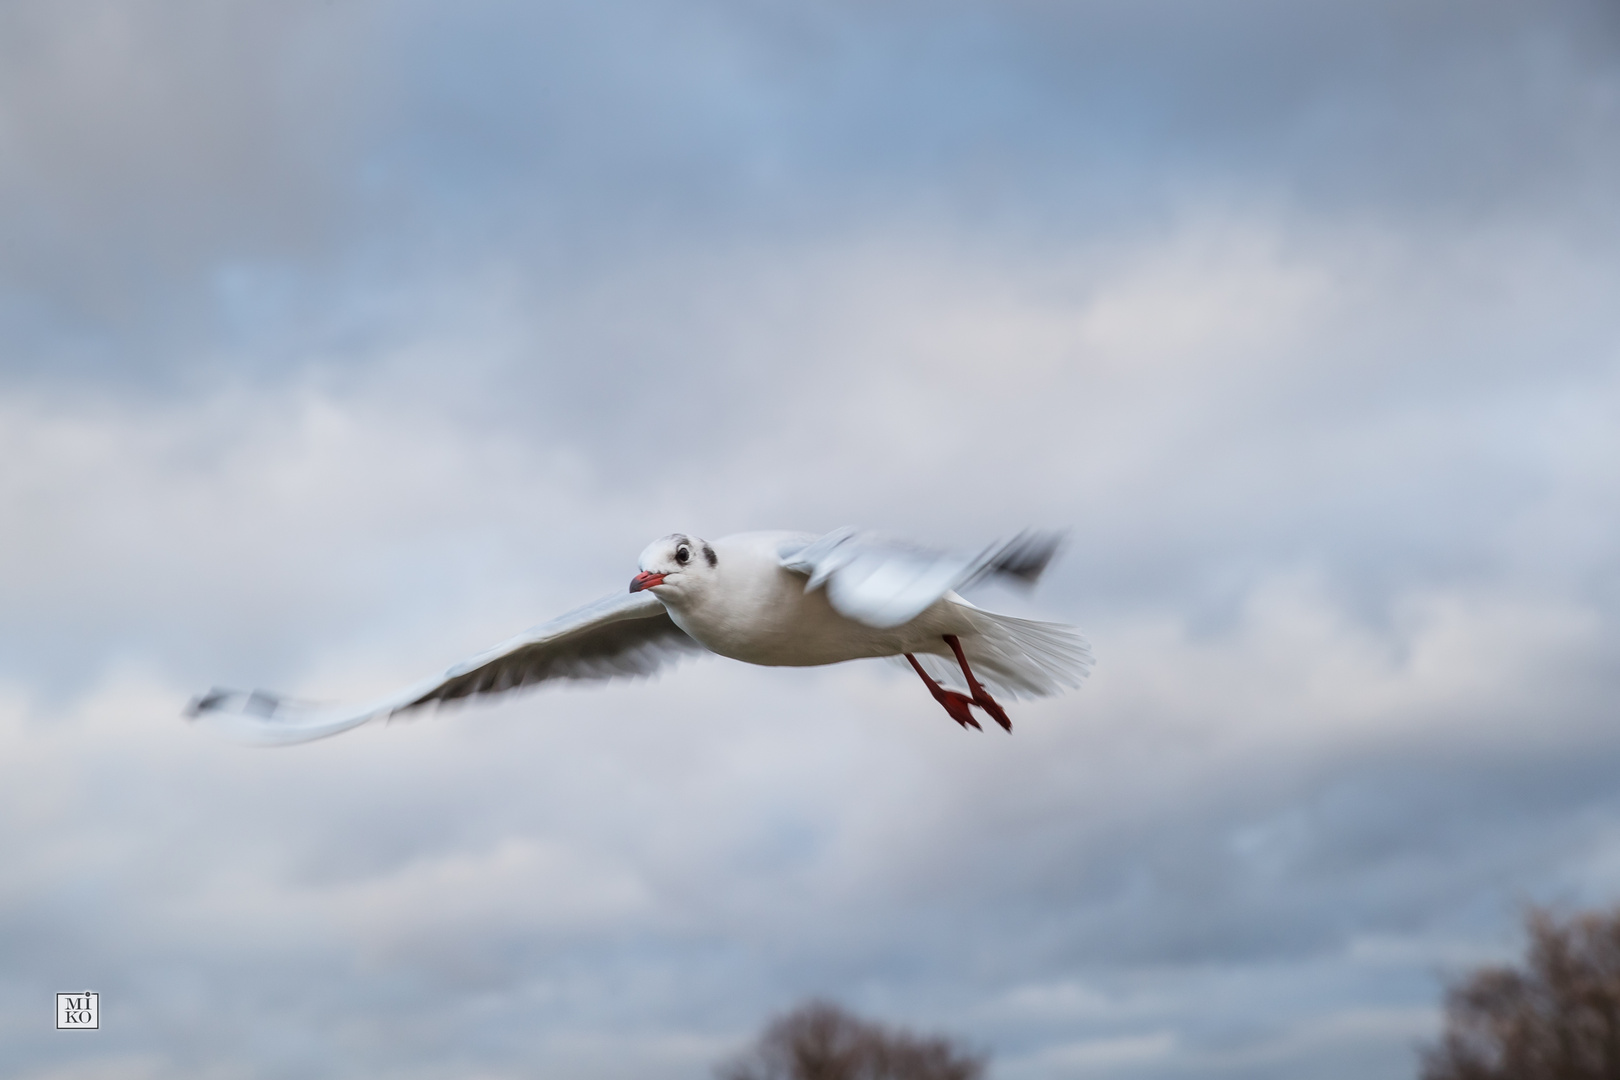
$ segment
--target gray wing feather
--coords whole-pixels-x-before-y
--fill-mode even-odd
[[[310,741],[434,702],[458,700],[473,695],[492,694],[551,680],[594,680],[646,676],[683,655],[704,651],[703,647],[677,627],[654,595],[643,593],[613,595],[542,624],[446,671],[381,699],[360,706],[330,706],[301,702],[263,691],[213,690],[192,701],[186,713],[239,740],[267,746]]]
[[[791,541],[777,551],[783,568],[807,575],[806,592],[825,586],[830,604],[842,615],[875,628],[890,628],[910,621],[947,594],[993,574],[1026,585],[1036,580],[1054,555],[1061,541],[1061,534],[1026,531],[1008,541],[995,543],[977,554],[941,552],[880,538],[844,527],[806,543]]]

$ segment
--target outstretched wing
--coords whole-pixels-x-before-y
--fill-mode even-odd
[[[830,604],[842,615],[875,628],[889,628],[908,622],[945,595],[992,574],[1030,585],[1038,578],[1055,553],[1061,541],[1061,534],[1027,531],[976,554],[939,552],[873,536],[845,527],[804,544],[796,540],[784,544],[777,553],[784,569],[807,575],[806,592],[825,586]]]
[[[662,604],[651,593],[615,594],[536,627],[447,670],[442,676],[427,679],[379,700],[358,706],[329,706],[295,701],[267,692],[214,689],[192,701],[186,713],[238,740],[265,745],[298,743],[327,736],[428,703],[501,692],[553,679],[592,680],[645,676],[683,655],[705,650],[672,622]]]

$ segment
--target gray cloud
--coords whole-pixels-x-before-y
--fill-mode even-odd
[[[1616,563],[1614,23],[1603,6],[1168,4],[554,6],[338,3],[196,11],[171,4],[10,5],[0,69],[0,834],[0,1035],[24,1076],[700,1076],[774,1010],[812,993],[992,1047],[998,1076],[1178,1076],[1411,1075],[1413,1041],[1434,1029],[1439,972],[1507,953],[1521,902],[1607,903],[1620,885],[1612,718]],[[968,545],[1028,523],[1073,527],[1069,552],[1037,596],[984,599],[1084,623],[1102,662],[1083,692],[1019,709],[1013,740],[961,736],[904,673],[877,664],[799,673],[696,662],[648,685],[556,690],[271,754],[216,744],[175,718],[184,697],[215,681],[357,697],[413,678],[621,583],[650,536],[849,523]],[[49,993],[95,986],[107,1018],[92,1042],[45,1031]]]

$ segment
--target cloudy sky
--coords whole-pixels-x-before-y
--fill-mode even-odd
[[[816,994],[878,1019],[956,1034],[994,1053],[994,1078],[1409,1078],[1447,976],[1515,953],[1524,904],[1612,904],[1620,887],[1620,13],[1612,3],[1268,0],[576,3],[17,1],[0,7],[0,1032],[10,1075],[36,1080],[302,1078],[698,1080],[777,1012]],[[627,581],[652,537],[851,524],[967,547],[1030,525],[1071,529],[1067,553],[1033,597],[984,591],[978,601],[1082,625],[1100,661],[1083,691],[1015,708],[1016,734],[960,732],[905,671],[875,662],[791,672],[696,660],[649,683],[554,688],[273,752],[226,744],[179,718],[187,697],[217,682],[340,700],[388,691]],[[52,1031],[55,992],[99,990],[100,1032]]]

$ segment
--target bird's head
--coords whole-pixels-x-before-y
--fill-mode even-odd
[[[719,563],[713,548],[704,540],[678,533],[656,540],[642,552],[638,562],[640,572],[631,580],[629,592],[651,589],[661,599],[676,597],[700,585]]]

